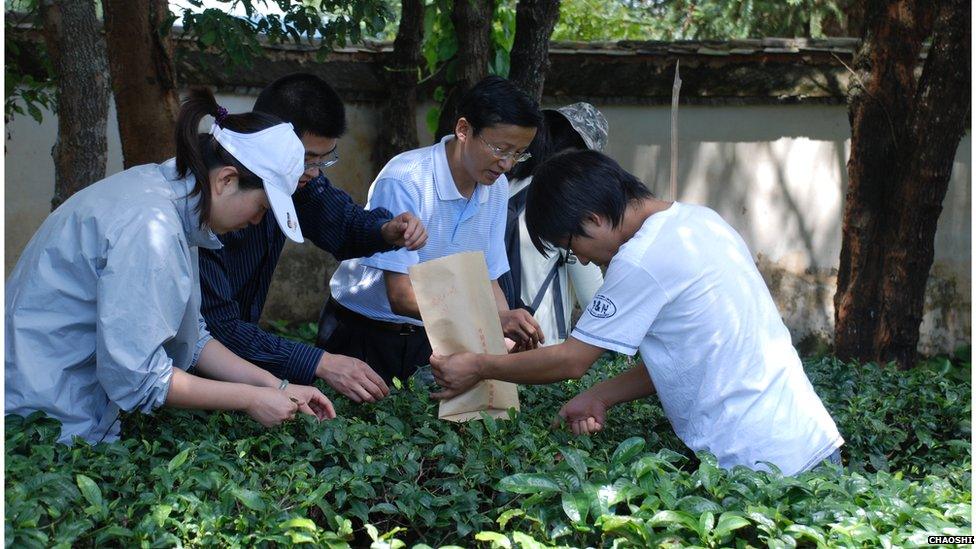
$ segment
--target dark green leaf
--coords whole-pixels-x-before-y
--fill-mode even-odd
[[[526,473],[517,473],[506,477],[500,480],[498,484],[498,489],[504,491],[523,494],[531,494],[551,492],[559,492],[560,488],[551,478],[543,475]]]
[[[101,507],[103,504],[103,497],[101,491],[96,483],[90,478],[82,474],[78,474],[76,477],[77,486],[86,500],[92,505],[96,507]]]
[[[189,454],[190,450],[189,448],[182,451],[178,454],[168,463],[167,467],[168,471],[172,472],[182,466],[186,461]]]
[[[574,493],[562,492],[562,508],[567,517],[574,522],[584,522],[589,514],[589,499],[584,493]]]
[[[645,442],[643,438],[639,437],[632,437],[621,442],[613,453],[611,460],[614,465],[623,464],[629,464],[636,455],[644,448]]]
[[[242,503],[247,507],[255,511],[263,511],[266,507],[266,505],[262,498],[260,493],[242,488],[236,488],[232,490],[233,495]]]

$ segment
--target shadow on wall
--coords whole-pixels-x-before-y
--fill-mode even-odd
[[[708,206],[722,215],[745,238],[795,340],[832,340],[834,311],[833,304],[840,250],[843,205],[848,185],[849,126],[844,106],[684,107],[679,112],[678,200]],[[920,350],[928,354],[951,350],[969,340],[971,327],[971,242],[970,235],[971,165],[968,136],[961,142],[936,241],[936,260],[928,284]],[[659,198],[670,199],[669,110],[665,107],[642,117],[621,108],[607,107],[611,130],[609,153],[638,175]],[[636,119],[647,123],[634,126]]]

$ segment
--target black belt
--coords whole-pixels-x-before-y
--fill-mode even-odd
[[[399,323],[376,320],[346,308],[330,296],[329,301],[336,318],[344,322],[363,325],[375,329],[388,332],[395,332],[401,335],[411,335],[424,332],[424,327],[408,323]]]

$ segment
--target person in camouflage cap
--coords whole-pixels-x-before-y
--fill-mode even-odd
[[[552,113],[560,113],[583,140],[587,148],[602,152],[606,145],[608,137],[608,123],[604,115],[591,104],[586,102],[579,102],[553,109],[544,109],[543,113],[547,118],[547,122]]]
[[[603,114],[590,103],[579,102],[553,109],[544,109],[545,124],[527,151],[533,155],[528,161],[517,165],[510,173],[508,221],[505,236],[510,272],[498,280],[511,308],[524,308],[530,311],[542,329],[546,345],[556,344],[566,339],[574,304],[586,307],[603,281],[602,272],[595,264],[584,265],[559,253],[547,258],[538,253],[529,239],[525,224],[524,207],[535,166],[555,154],[565,150],[578,149],[604,150],[608,137],[608,123]]]

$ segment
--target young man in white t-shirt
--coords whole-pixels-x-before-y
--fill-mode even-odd
[[[582,263],[594,262],[607,268],[604,283],[567,340],[560,345],[504,356],[464,354],[430,359],[437,382],[445,389],[434,397],[451,397],[484,378],[531,384],[549,383],[582,376],[606,350],[642,357],[637,366],[578,395],[563,406],[559,414],[577,435],[601,431],[608,407],[658,393],[665,412],[679,437],[693,450],[713,452],[722,468],[740,465],[763,470],[771,462],[788,476],[810,469],[827,458],[837,463],[843,439],[807,378],[787,330],[743,240],[716,212],[704,207],[658,200],[633,176],[608,157],[594,151],[575,151],[554,156],[537,169],[526,207],[526,225],[536,247],[544,254],[557,246],[575,254]]]

